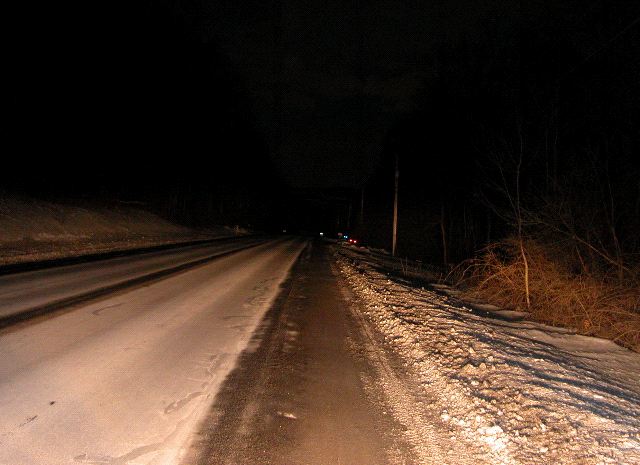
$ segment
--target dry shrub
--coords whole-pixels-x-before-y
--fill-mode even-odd
[[[531,307],[527,309],[524,280],[524,267],[517,240],[512,238],[487,247],[479,257],[468,262],[457,270],[454,277],[464,288],[468,297],[479,299],[504,308],[529,311],[534,320],[552,325],[572,328],[581,334],[607,338],[633,350],[640,351],[640,284],[637,279],[622,283],[607,276],[598,276],[572,272],[573,253],[560,245],[543,245],[531,240],[525,241],[525,249],[529,267],[529,282]]]

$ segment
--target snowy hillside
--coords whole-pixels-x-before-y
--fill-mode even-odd
[[[0,197],[0,265],[5,264],[80,255],[91,253],[140,247],[202,239],[219,236],[233,235],[235,231],[228,228],[221,228],[197,231],[171,223],[149,212],[126,205],[120,205],[112,207],[90,207],[70,205],[12,197]]]

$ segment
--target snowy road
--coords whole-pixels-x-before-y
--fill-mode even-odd
[[[0,465],[101,465],[226,465],[249,464],[271,465],[496,464],[640,464],[640,356],[605,340],[569,334],[568,330],[524,321],[513,322],[474,313],[445,286],[423,289],[378,267],[373,257],[317,242],[285,239],[263,243],[86,301],[0,330]],[[5,304],[32,305],[38,291],[53,294],[86,291],[86,286],[174,268],[184,262],[161,254],[151,258],[108,262],[117,265],[68,268],[64,280],[53,271],[22,274],[28,287],[6,275],[0,296]],[[182,260],[190,263],[230,249],[183,250]]]
[[[60,314],[3,329],[0,337],[0,465],[59,464],[176,464],[197,422],[206,412],[217,390],[278,292],[280,285],[306,243],[296,240],[271,242],[231,254],[160,280],[109,295]],[[40,285],[53,286],[57,278],[52,276],[42,281],[32,280],[22,287],[4,276],[0,288],[0,307],[5,314],[43,302],[28,299]],[[92,282],[118,278],[113,269],[92,269],[95,274],[106,273],[100,280],[93,275]],[[189,259],[203,252],[194,249]]]
[[[198,261],[263,242],[263,238],[247,237],[242,238],[222,240],[212,243],[126,256],[91,262],[0,276],[0,320],[11,320],[12,316],[22,313],[35,312],[53,303],[66,301],[74,297],[95,293],[99,290],[117,286],[123,283]]]

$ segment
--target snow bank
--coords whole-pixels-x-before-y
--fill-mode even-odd
[[[118,250],[229,235],[233,235],[237,232],[228,228],[211,229],[206,231],[197,231],[173,224],[149,212],[126,205],[119,205],[111,208],[103,207],[85,207],[32,200],[24,198],[10,197],[0,197],[0,264],[5,264],[81,255],[83,254]]]
[[[483,317],[461,304],[455,298],[439,292],[415,288],[389,277],[371,264],[343,252],[337,255],[338,268],[354,292],[366,316],[383,335],[391,348],[399,354],[427,397],[433,400],[416,408],[431,409],[449,430],[453,439],[482,446],[486,457],[478,462],[512,464],[640,464],[640,356],[607,340],[570,334],[567,330],[529,322],[516,322]]]

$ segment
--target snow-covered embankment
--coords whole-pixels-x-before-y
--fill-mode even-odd
[[[88,254],[132,249],[165,244],[184,242],[238,234],[238,230],[222,227],[198,231],[174,224],[150,212],[132,205],[120,204],[105,206],[63,204],[16,197],[0,197],[0,265],[63,258]]]
[[[451,298],[434,291],[416,288],[391,279],[365,262],[338,255],[338,268],[354,293],[367,318],[385,337],[386,342],[405,362],[409,373],[433,401],[414,408],[431,409],[449,430],[451,438],[480,446],[486,451],[486,463],[611,464],[640,464],[640,355],[606,340],[570,334],[567,330],[529,322],[511,322],[479,316]]]

